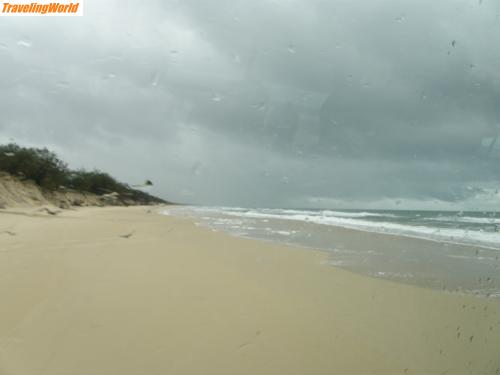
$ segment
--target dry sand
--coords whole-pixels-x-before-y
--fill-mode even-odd
[[[361,276],[322,264],[328,258],[325,253],[236,238],[197,227],[188,220],[157,215],[149,207],[129,208],[86,208],[55,215],[0,212],[0,374],[16,375],[207,374],[493,374],[500,373],[500,304],[498,300],[459,296]]]

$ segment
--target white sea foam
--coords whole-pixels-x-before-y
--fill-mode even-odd
[[[326,210],[320,212],[325,216],[341,217],[348,218],[353,218],[374,217],[385,217],[396,218],[397,216],[393,214],[382,214],[378,213],[362,212],[349,212],[337,211]]]
[[[208,213],[236,217],[232,219],[216,218],[219,223],[228,223],[241,225],[244,227],[245,223],[240,221],[245,219],[264,220],[272,219],[300,221],[311,223],[335,226],[372,232],[421,238],[444,242],[480,245],[500,249],[500,233],[458,228],[441,228],[428,225],[410,225],[379,220],[385,218],[398,218],[393,214],[383,214],[367,212],[350,212],[326,210],[322,211],[282,209],[253,209],[218,207],[189,207],[188,209],[204,215]],[[488,223],[490,218],[456,217],[460,220],[475,220]],[[451,221],[449,217],[428,218],[427,220]],[[369,221],[369,217],[377,217],[378,221]]]
[[[452,222],[465,223],[488,224],[500,224],[500,218],[490,217],[492,218],[485,218],[465,216],[439,216],[441,217],[431,218],[427,219],[427,220],[443,222]]]

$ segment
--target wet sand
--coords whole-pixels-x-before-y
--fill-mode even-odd
[[[359,275],[327,265],[329,254],[234,237],[195,226],[191,220],[159,215],[145,207],[129,208],[87,208],[49,216],[0,212],[0,374],[215,374],[455,374],[500,373],[500,301],[435,291]],[[380,244],[379,234],[370,238],[375,250]]]
[[[455,293],[500,298],[500,250],[477,245],[438,241],[407,236],[370,232],[331,225],[325,225],[296,220],[247,218],[216,214],[198,214],[194,211],[189,211],[189,207],[173,208],[167,213],[175,216],[192,217],[195,221],[212,228],[240,237],[252,238],[325,251],[329,254],[328,264],[364,275]]]

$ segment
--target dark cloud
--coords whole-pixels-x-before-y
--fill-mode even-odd
[[[185,0],[140,4],[111,1],[99,8],[88,3],[85,18],[18,18],[0,18],[0,138],[5,141],[11,138],[26,144],[51,146],[75,167],[102,168],[133,184],[148,177],[156,182],[155,193],[171,199],[198,203],[273,206],[352,202],[357,205],[394,200],[421,202],[424,207],[436,201],[482,206],[495,204],[500,146],[493,145],[500,124],[500,52],[493,44],[500,31],[500,6],[490,1],[400,2],[385,0],[359,2],[310,0],[210,1]]]

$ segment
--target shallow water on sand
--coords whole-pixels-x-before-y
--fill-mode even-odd
[[[163,214],[193,217],[199,224],[234,235],[323,250],[329,253],[328,264],[366,275],[442,290],[492,297],[500,297],[500,235],[496,230],[499,220],[494,213],[428,213],[416,211],[330,211],[252,209],[184,206],[166,210]]]

